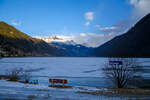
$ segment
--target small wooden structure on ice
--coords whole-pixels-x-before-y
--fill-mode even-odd
[[[64,85],[68,83],[66,79],[49,79],[49,83],[50,81],[52,83],[52,87],[55,86],[55,83],[62,83],[64,88]]]

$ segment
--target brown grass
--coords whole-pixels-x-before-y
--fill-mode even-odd
[[[127,88],[122,89],[118,88],[119,89],[113,88],[108,88],[107,90],[103,90],[90,92],[79,92],[82,93],[90,94],[97,95],[150,95],[150,89],[125,89]]]

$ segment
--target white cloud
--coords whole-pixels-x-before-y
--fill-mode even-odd
[[[134,18],[138,18],[138,19],[149,13],[150,13],[150,0],[129,0],[129,3],[134,6],[133,14],[132,17]]]
[[[136,5],[138,2],[138,0],[130,0],[130,2],[129,0],[130,4]]]
[[[91,20],[91,22],[94,18],[94,12],[86,12],[85,15],[86,20]]]
[[[116,26],[106,27],[100,27],[100,25],[96,25],[96,29],[97,28],[101,31],[105,31],[106,32],[107,31],[108,32],[117,30],[117,27]]]
[[[89,26],[90,25],[90,21],[87,21],[85,24],[85,26]]]
[[[87,26],[89,26],[91,22],[92,20],[93,22],[94,16],[94,12],[86,12],[85,15],[85,19],[87,20],[84,25]]]
[[[113,26],[109,27],[105,27],[99,29],[102,31],[112,31],[117,29],[117,27]]]
[[[131,13],[131,17],[130,15],[128,18],[121,20],[117,22],[111,27],[104,27],[104,28],[99,26],[99,25],[96,26],[98,29],[106,33],[110,33],[112,32],[118,35],[122,34],[126,32],[133,26],[135,26],[133,25],[137,23],[137,21],[138,21],[147,14],[150,13],[150,0],[127,0],[130,5],[133,6],[133,9]]]
[[[104,34],[100,34],[92,33],[87,33],[88,36],[97,37],[101,37],[99,38],[106,36]]]
[[[52,42],[63,42],[72,41],[72,39],[75,43],[83,45],[89,47],[96,47],[101,45],[113,38],[115,37],[115,34],[114,33],[104,34],[88,33],[80,33],[77,35],[59,35],[45,36],[39,37],[41,36],[34,36],[34,38],[37,38],[42,39],[47,42],[49,43]],[[59,39],[53,39],[53,37],[57,37]]]
[[[15,26],[21,26],[21,22],[13,21],[10,23]]]
[[[87,35],[84,33],[80,33],[80,36],[85,37]]]
[[[78,36],[74,36],[73,40],[77,43],[84,45],[88,47],[96,47],[101,45],[115,37],[115,34],[111,33],[107,34],[103,34],[89,33],[80,33],[80,35]]]

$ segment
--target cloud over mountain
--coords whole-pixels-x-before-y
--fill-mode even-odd
[[[41,39],[49,43],[52,42],[64,42],[64,43],[69,41],[73,41],[77,44],[79,44],[89,47],[96,47],[101,45],[113,38],[115,37],[115,34],[111,33],[107,34],[103,34],[89,33],[81,33],[77,35],[59,35],[49,36],[45,36],[39,37],[41,36],[35,36],[35,38]]]
[[[134,8],[133,13],[135,17],[142,17],[148,13],[150,12],[150,5],[149,7],[150,3],[150,0],[129,0],[129,3],[134,6]]]
[[[126,19],[124,19],[120,21],[116,22],[115,26],[119,28],[118,29],[116,32],[123,33],[127,31],[133,26],[134,26],[137,21],[138,21],[147,14],[150,13],[150,5],[149,7],[150,3],[150,0],[127,0],[130,5],[133,6],[133,10],[132,11],[131,16],[130,16]]]
[[[94,16],[94,12],[87,12],[86,11],[85,16],[86,21],[84,25],[87,26],[89,26],[91,22],[92,20],[93,22]]]
[[[129,17],[125,19],[120,20],[113,24],[115,25],[108,27],[100,27],[100,25],[96,25],[96,26],[101,32],[108,33],[115,33],[117,35],[123,34],[123,33],[127,32],[130,28],[134,26],[137,21],[138,21],[144,16],[149,13],[150,13],[150,5],[149,7],[150,3],[150,0],[127,0],[127,3],[132,6],[133,6],[133,8]]]

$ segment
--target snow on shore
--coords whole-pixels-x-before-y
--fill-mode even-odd
[[[101,92],[108,91],[108,89],[104,88],[89,87],[81,86],[76,86],[72,88],[55,88],[49,87],[46,85],[40,85],[25,84],[17,82],[12,82],[4,80],[0,80],[0,100],[35,100],[132,100],[137,100],[138,97],[138,100],[150,100],[147,98],[150,98],[149,96],[139,95],[141,96],[136,95],[136,96],[117,96],[113,95],[109,96],[101,95],[93,95],[89,93],[91,92],[97,92],[103,91]]]
[[[68,100],[77,100],[75,99],[82,100],[98,100],[98,96],[96,96],[84,94],[77,93],[77,92],[82,91],[92,91],[99,90],[97,89],[93,87],[94,88],[90,87],[92,88],[86,87],[75,87],[67,89],[59,88],[52,88],[45,85],[37,85],[25,84],[17,82],[12,82],[4,80],[0,80],[0,100],[3,100],[4,98],[23,99],[28,97],[33,96],[40,100],[42,98],[52,98],[49,100],[54,100],[58,99],[62,100],[66,98]]]

